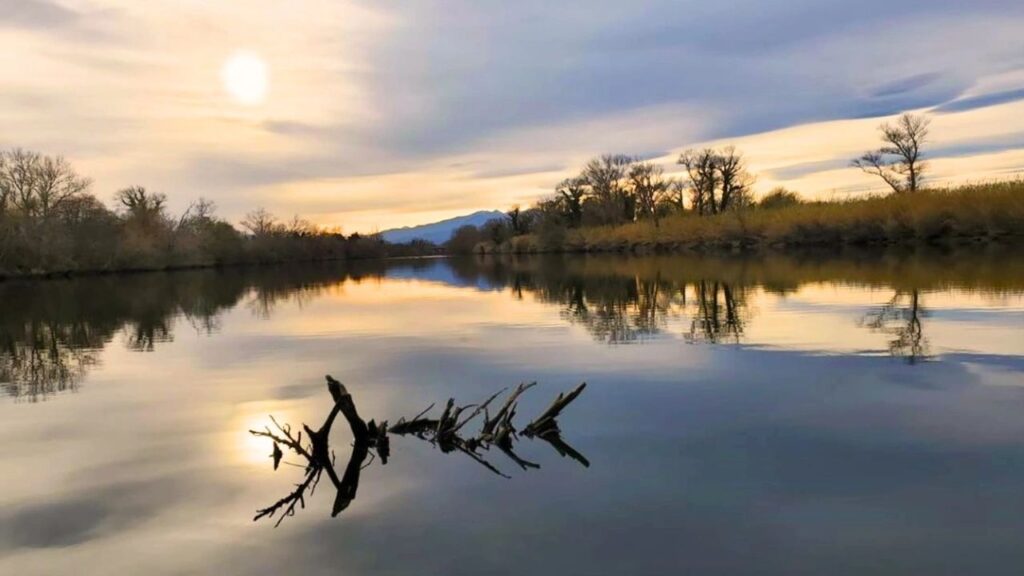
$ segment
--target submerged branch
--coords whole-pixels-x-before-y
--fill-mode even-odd
[[[402,436],[410,435],[431,443],[443,452],[461,452],[494,474],[509,478],[480,453],[494,445],[523,470],[538,469],[540,465],[518,456],[512,448],[518,438],[513,420],[517,412],[519,397],[537,382],[521,383],[505,400],[501,408],[491,417],[487,408],[508,389],[500,390],[479,404],[456,405],[454,398],[447,401],[439,419],[426,417],[434,403],[409,420],[402,418],[389,428],[387,421],[366,423],[359,415],[352,397],[343,384],[328,375],[325,379],[334,404],[323,424],[316,431],[305,424],[307,443],[303,444],[302,433],[293,435],[289,425],[281,425],[271,417],[277,431],[267,427],[262,431],[250,430],[253,435],[269,438],[274,444],[272,456],[276,470],[283,454],[282,445],[306,460],[304,480],[290,493],[270,506],[258,511],[255,520],[280,514],[276,526],[286,517],[294,515],[297,506],[305,507],[305,495],[313,492],[322,474],[326,473],[336,491],[331,516],[336,516],[349,507],[356,496],[361,472],[367,459],[377,454],[385,465],[389,454],[389,434]],[[563,441],[559,434],[556,419],[565,407],[579,396],[586,384],[582,384],[568,394],[559,394],[551,406],[524,429],[523,436],[539,438],[549,443],[560,455],[569,457],[589,467],[589,461]],[[340,413],[352,429],[354,440],[352,451],[342,476],[338,478],[329,442],[330,434],[334,421]],[[482,414],[484,420],[479,435],[467,438],[459,434],[462,428]]]

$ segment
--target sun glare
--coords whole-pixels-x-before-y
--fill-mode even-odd
[[[237,52],[225,61],[222,70],[222,81],[225,89],[237,102],[247,105],[257,105],[264,101],[268,86],[268,76],[266,64],[258,55],[250,52]]]

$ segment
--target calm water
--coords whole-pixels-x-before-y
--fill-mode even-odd
[[[918,257],[721,259],[686,257],[425,261],[253,270],[203,271],[0,285],[0,573],[5,574],[846,574],[1019,574],[1024,572],[1024,265],[1017,255],[983,253]],[[589,463],[589,468],[538,440],[518,439],[515,454],[541,467],[524,469],[496,449],[481,453],[506,479],[458,451],[447,453],[415,437],[392,437],[389,462],[367,458],[354,502],[332,519],[335,490],[325,479],[292,517],[252,520],[257,511],[288,495],[305,475],[293,454],[274,472],[269,441],[247,433],[276,421],[317,428],[333,406],[323,375],[345,381],[365,419],[410,418],[430,403],[479,402],[508,384],[538,381],[519,401],[520,427],[544,409],[555,395],[586,380],[588,387],[559,420],[563,439]],[[331,441],[339,476],[349,460],[351,435],[345,425],[334,427]]]

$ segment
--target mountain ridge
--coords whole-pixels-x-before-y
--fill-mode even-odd
[[[468,214],[430,223],[386,230],[380,233],[384,240],[391,243],[404,243],[417,239],[426,240],[438,244],[446,242],[450,237],[452,232],[461,226],[470,225],[479,227],[489,220],[504,217],[504,213],[496,210],[482,210]]]

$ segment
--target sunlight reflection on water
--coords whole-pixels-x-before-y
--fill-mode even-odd
[[[1024,418],[1024,269],[1003,254],[833,259],[657,257],[588,257],[420,261],[187,272],[0,284],[0,423],[0,448],[7,473],[0,483],[0,573],[333,573],[341,564],[351,573],[532,573],[658,574],[676,571],[855,574],[985,570],[989,566],[1024,566],[1017,536],[1024,530]],[[524,420],[542,411],[556,394],[586,380],[589,388],[560,422],[567,441],[592,463],[585,469],[538,442],[523,442],[520,456],[541,466],[527,474],[492,450],[486,455],[510,480],[492,475],[464,456],[398,437],[386,467],[375,461],[363,470],[358,496],[338,519],[330,519],[332,490],[321,489],[279,529],[251,521],[254,512],[293,488],[300,469],[272,471],[271,443],[247,433],[272,422],[318,423],[330,409],[323,374],[345,381],[365,420],[411,416],[433,401],[479,402],[502,387],[537,380],[537,392],[520,400]],[[342,427],[331,435],[340,474],[348,458],[352,435]]]

